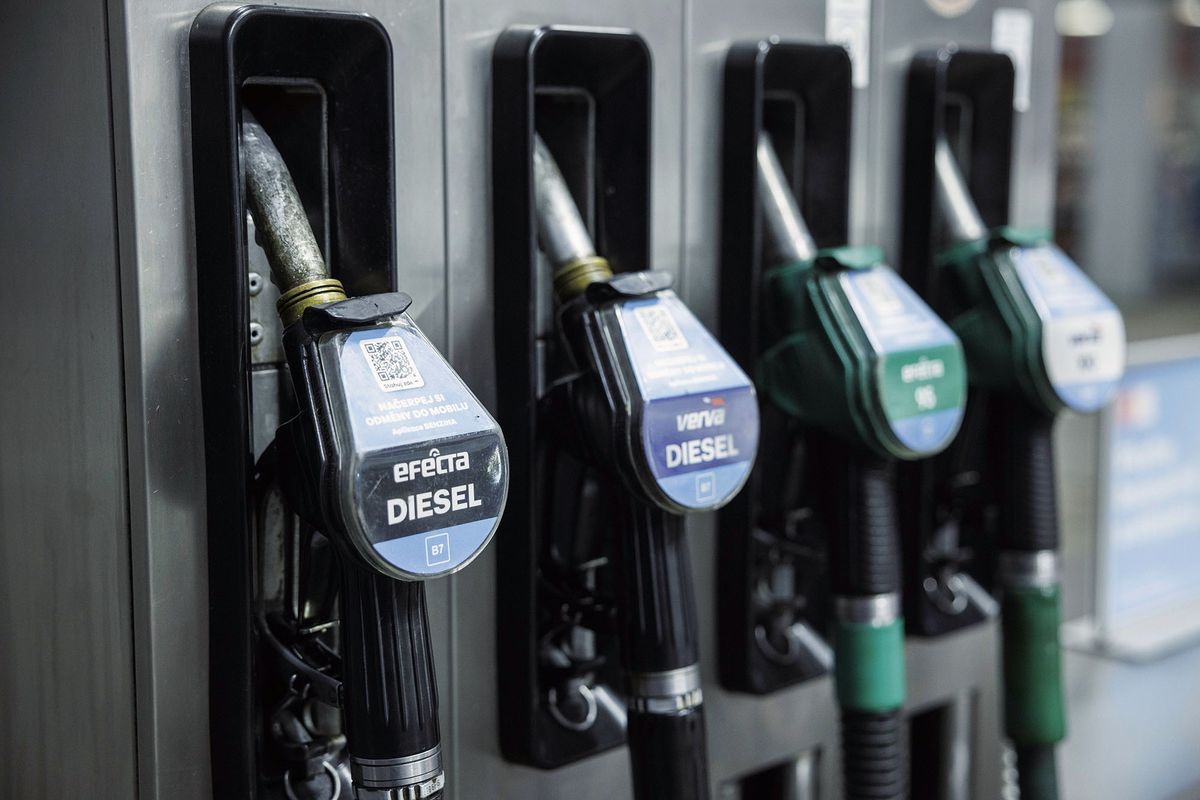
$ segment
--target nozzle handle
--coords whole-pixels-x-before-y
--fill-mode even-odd
[[[381,574],[347,554],[340,555],[341,570],[343,697],[347,743],[355,786],[359,789],[383,791],[421,787],[421,797],[439,797],[444,779],[441,763],[438,700],[424,587],[423,583],[396,580]]]
[[[707,756],[699,665],[699,638],[693,582],[682,517],[632,498],[625,503],[629,529],[622,534],[618,573],[620,585],[621,659],[628,683],[627,692],[629,709],[627,733],[636,795],[641,800],[705,800],[708,796]]]
[[[1004,460],[1000,513],[1001,528],[1000,549],[1029,552],[1057,550],[1059,545],[1058,519],[1052,436],[1054,419],[1020,400],[1006,399],[1005,413],[1007,424],[1005,446],[1008,451]]]

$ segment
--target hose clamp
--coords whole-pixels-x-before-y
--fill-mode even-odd
[[[673,715],[683,713],[700,706],[703,701],[699,664],[693,664],[678,669],[644,673],[629,673],[627,704],[631,710],[644,713]]]
[[[381,759],[351,758],[351,772],[359,800],[417,800],[428,797],[445,786],[439,745],[423,752],[394,759]]]
[[[900,597],[898,593],[884,593],[870,596],[839,596],[835,598],[835,612],[838,621],[845,624],[865,624],[874,627],[883,627],[896,621],[900,616]]]
[[[1054,550],[1025,551],[1007,550],[999,554],[998,569],[999,578],[1002,585],[1009,588],[1050,588],[1059,584],[1061,575],[1059,554]]]
[[[356,787],[355,792],[356,800],[427,800],[443,791],[445,784],[444,775],[440,772],[435,778],[416,784],[403,787],[394,787],[386,789],[379,789],[360,787]]]

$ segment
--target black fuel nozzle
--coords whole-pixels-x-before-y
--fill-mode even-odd
[[[441,762],[438,703],[423,580],[464,568],[488,543],[498,523],[507,492],[507,451],[496,423],[406,313],[411,301],[403,292],[347,298],[340,282],[331,278],[286,165],[265,130],[246,111],[242,127],[242,158],[248,202],[282,296],[277,307],[286,327],[283,340],[300,413],[281,427],[276,438],[284,487],[293,509],[335,543],[340,566],[342,701],[351,772],[358,800],[441,796],[445,780]]]
[[[695,599],[681,513],[718,507],[732,497],[747,479],[757,446],[758,414],[753,388],[748,379],[670,289],[669,275],[652,272],[613,273],[606,260],[598,254],[552,155],[540,137],[534,137],[534,178],[540,244],[555,270],[554,286],[560,305],[559,328],[575,354],[579,370],[573,404],[576,422],[595,444],[588,457],[619,490],[622,511],[614,526],[614,550],[619,588],[620,652],[626,678],[627,726],[635,795],[640,798],[692,800],[709,797]]]

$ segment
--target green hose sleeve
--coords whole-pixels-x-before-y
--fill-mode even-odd
[[[905,694],[904,628],[902,618],[885,625],[875,626],[868,623],[835,623],[834,637],[836,690],[840,705],[845,709],[874,712],[885,712],[899,708],[904,704]]]
[[[1040,745],[1050,745],[1062,741],[1066,734],[1065,711],[1061,670],[1061,650],[1059,642],[1060,610],[1060,588],[1056,585],[1051,587],[1025,587],[1006,589],[1002,603],[1002,636],[1005,721],[1006,733],[1017,748]]]

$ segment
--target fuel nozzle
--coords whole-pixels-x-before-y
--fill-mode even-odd
[[[241,152],[248,204],[281,295],[277,308],[286,327],[282,335],[297,412],[276,431],[275,452],[287,508],[335,544],[340,573],[339,692],[350,772],[357,800],[442,797],[444,782],[433,655],[423,580],[444,576],[468,564],[486,547],[497,527],[507,495],[508,461],[502,433],[488,412],[407,313],[412,298],[402,292],[385,292],[348,299],[339,281],[331,279],[286,162],[261,125],[246,112],[242,125]],[[379,410],[423,406],[428,423],[406,426],[401,412],[379,414]]]
[[[547,145],[535,136],[533,169],[536,214],[541,249],[555,268],[554,287],[559,303],[572,303],[558,318],[562,337],[575,352],[581,372],[555,384],[591,444],[582,455],[605,476],[615,491],[625,519],[611,529],[618,604],[621,661],[626,680],[627,734],[635,796],[642,800],[708,800],[709,790],[695,600],[682,513],[713,510],[732,499],[748,478],[758,440],[758,407],[751,380],[673,292],[669,273],[644,270],[614,276],[607,261],[598,255],[574,201]],[[605,291],[584,291],[601,282]],[[640,611],[655,608],[652,620]]]
[[[956,433],[963,410],[965,387],[962,349],[952,332],[883,261],[879,249],[842,247],[818,251],[768,135],[761,133],[756,144],[757,192],[762,212],[769,266],[763,277],[763,309],[773,339],[759,361],[759,387],[777,406],[809,427],[806,450],[821,469],[812,475],[816,510],[830,532],[831,587],[835,596],[833,635],[836,689],[840,707],[845,796],[850,800],[906,797],[907,765],[902,734],[904,693],[904,627],[900,612],[899,534],[892,460],[926,458],[945,448]]]
[[[1046,232],[1001,227],[991,230],[983,223],[948,141],[940,136],[935,146],[934,176],[937,205],[953,243],[939,259],[952,278],[947,296],[957,308],[953,322],[967,349],[972,387],[995,392],[987,407],[1005,431],[991,456],[998,464],[998,582],[1003,589],[1001,607],[1005,732],[1016,749],[1020,796],[1043,800],[1057,797],[1054,747],[1067,735],[1058,634],[1060,622],[1059,537],[1052,444],[1053,419],[1063,410],[1094,412],[1110,401],[1123,371],[1125,342],[1121,312],[1067,255],[1053,245]]]
[[[297,321],[307,307],[347,299],[341,281],[332,279],[314,235],[302,202],[284,159],[264,128],[248,111],[244,111],[241,129],[241,150],[245,175],[248,205],[255,222],[255,228],[271,267],[273,281],[282,293],[276,306],[285,327]]]
[[[542,138],[535,134],[533,167],[536,210],[538,225],[539,244],[555,269],[553,283],[557,299],[564,303],[581,294],[589,284],[612,277],[612,271],[607,260],[596,254],[592,240],[554,157]]]

